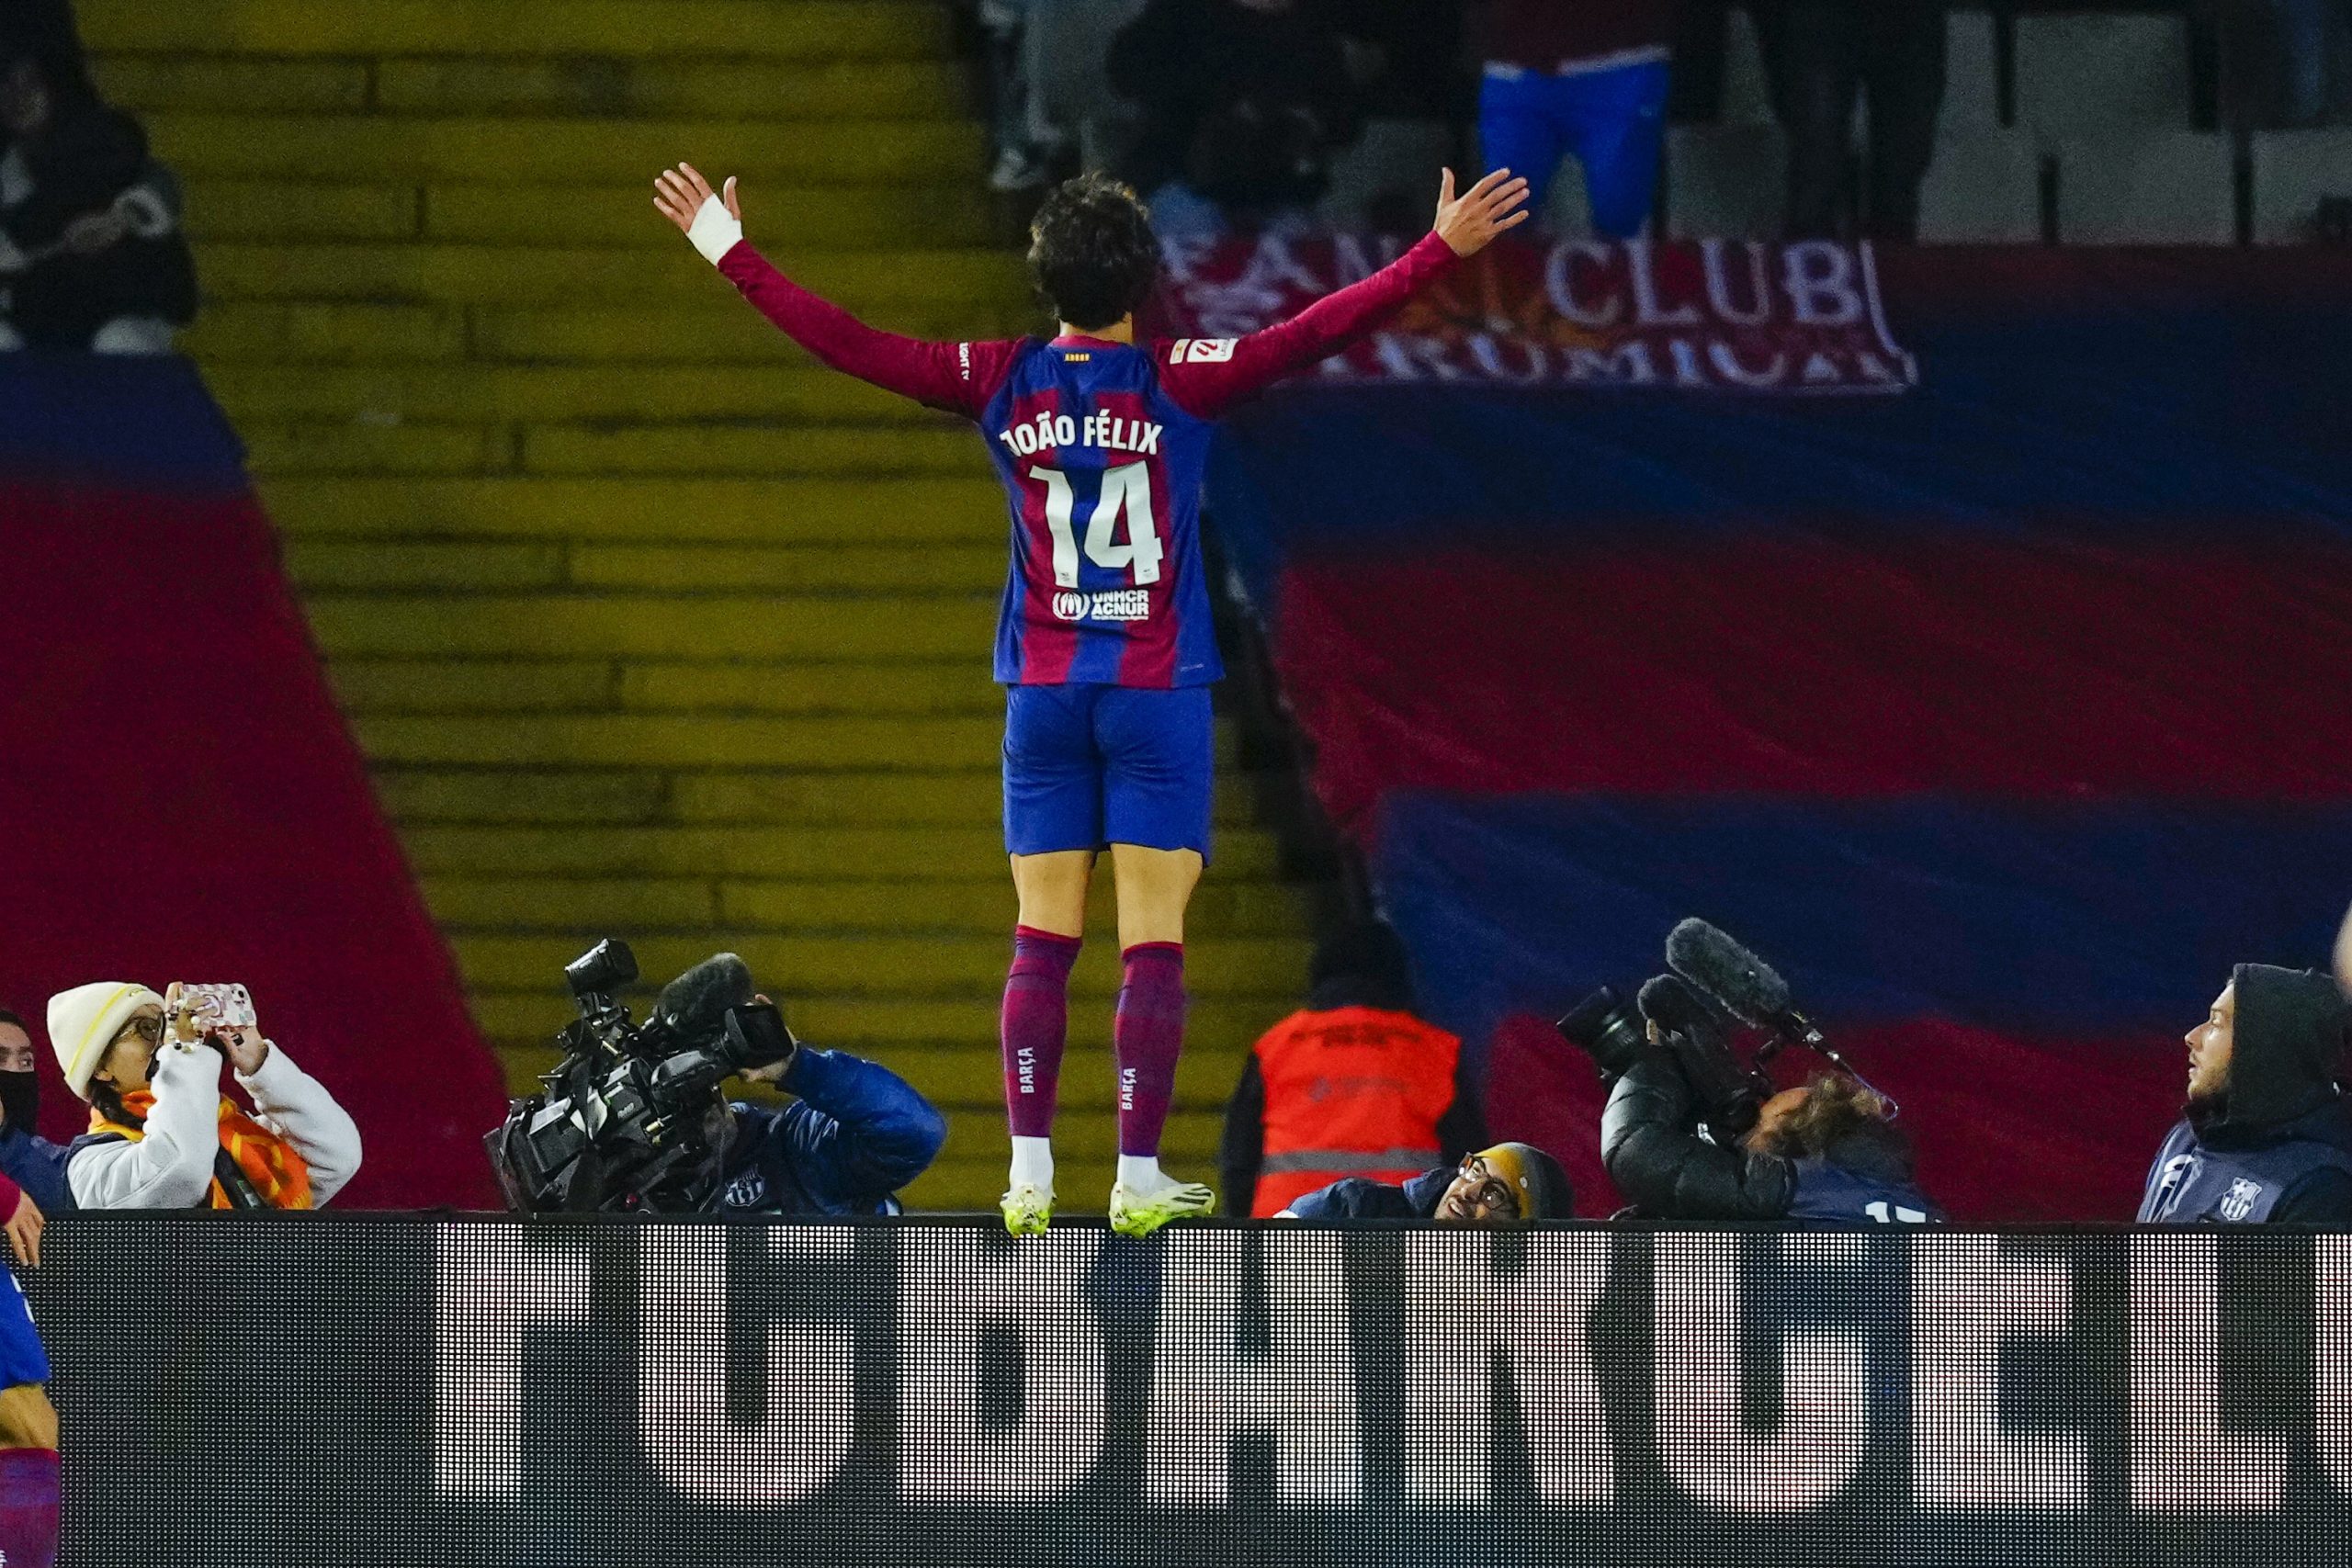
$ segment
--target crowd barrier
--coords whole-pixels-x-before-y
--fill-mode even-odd
[[[955,1219],[821,1224],[511,1220],[497,1217],[114,1215],[59,1219],[29,1292],[51,1352],[64,1436],[67,1564],[347,1565],[1533,1563],[2343,1563],[2352,1535],[2352,1236],[2214,1232],[1879,1230],[1864,1233],[1185,1226],[1137,1244],[1081,1224],[1016,1245],[990,1223]]]

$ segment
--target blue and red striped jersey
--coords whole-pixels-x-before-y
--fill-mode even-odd
[[[1012,558],[996,639],[995,678],[1007,684],[1091,683],[1162,689],[1209,683],[1221,676],[1199,546],[1200,500],[1214,419],[1236,401],[1343,348],[1381,323],[1455,259],[1446,243],[1431,232],[1389,266],[1318,301],[1290,320],[1238,339],[1177,339],[1134,345],[1090,336],[966,343],[924,342],[876,331],[790,282],[745,242],[728,251],[719,268],[764,315],[828,366],[979,424],[1011,500]]]
[[[1011,502],[1012,558],[997,629],[995,677],[1006,684],[1082,682],[1155,688],[1204,684],[1221,676],[1199,546],[1200,499],[1212,425],[1177,402],[1161,385],[1159,356],[1190,355],[1192,343],[1141,347],[1082,336],[1024,344],[978,422]]]

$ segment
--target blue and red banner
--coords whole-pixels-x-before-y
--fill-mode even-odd
[[[0,354],[0,1004],[24,1014],[40,1043],[48,996],[90,980],[243,982],[252,990],[264,1031],[349,1109],[362,1131],[366,1163],[338,1203],[376,1207],[490,1206],[496,1196],[480,1139],[505,1110],[501,1073],[469,1020],[449,954],[428,917],[332,699],[232,431],[186,361]],[[81,1133],[85,1114],[43,1052],[43,1132],[61,1140]]]
[[[1425,291],[1385,329],[1317,367],[1314,376],[1327,385],[1379,383],[1611,387],[1807,394],[1899,392],[1916,380],[1916,365],[1888,333],[1872,249],[1815,240],[1779,245],[1721,240],[1661,247],[1636,242],[1563,241],[1546,249],[1517,244],[1491,246]],[[1368,276],[1403,253],[1402,241],[1352,238],[1295,239],[1276,235],[1244,243],[1180,243],[1169,248],[1164,299],[1174,333],[1236,338],[1294,314],[1318,298]]]
[[[1962,1216],[2123,1218],[2184,1077],[2179,1041],[2240,960],[2319,965],[2352,889],[2352,260],[2318,254],[1956,252],[1879,255],[1887,344],[1916,356],[1917,384],[1889,397],[1786,399],[1683,389],[1310,385],[1233,418],[1212,473],[1217,523],[1270,629],[1279,673],[1316,752],[1316,784],[1335,819],[1363,846],[1437,1018],[1490,1052],[1490,1074],[1550,1076],[1586,1120],[1591,1095],[1529,1025],[1601,983],[1638,984],[1675,919],[1702,914],[1758,946],[1906,1101],[1943,1199]],[[1704,277],[1704,252],[1623,261]]]

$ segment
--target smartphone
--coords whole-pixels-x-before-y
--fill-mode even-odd
[[[182,984],[169,1017],[175,1039],[190,1043],[223,1030],[248,1029],[256,1026],[257,1019],[249,992],[242,984]]]

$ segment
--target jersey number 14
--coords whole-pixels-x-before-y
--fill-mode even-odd
[[[1148,464],[1133,463],[1105,469],[1087,527],[1083,548],[1088,560],[1105,570],[1132,569],[1131,581],[1139,587],[1159,581],[1164,548],[1156,531]],[[1057,587],[1076,588],[1080,580],[1080,544],[1074,525],[1075,495],[1067,473],[1037,465],[1027,475],[1046,486],[1046,517],[1051,536],[1054,575]],[[1114,540],[1122,517],[1125,525],[1125,542]]]

